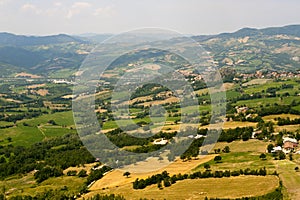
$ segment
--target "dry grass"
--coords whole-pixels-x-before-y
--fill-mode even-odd
[[[21,73],[19,73],[14,76],[17,77],[22,77],[37,78],[43,78],[40,76],[36,75],[23,72]]]
[[[208,88],[204,88],[206,89],[201,89],[194,92],[199,95],[200,95],[212,92],[212,93],[215,92],[220,92],[220,91],[219,89],[215,90],[217,89],[211,88],[209,91]],[[231,89],[234,88],[234,83],[223,83],[223,87],[226,91]]]
[[[251,139],[252,140],[244,141],[234,141],[230,143],[224,142],[219,142],[215,145],[214,149],[218,149],[218,148],[222,149],[226,146],[229,146],[231,152],[254,152],[265,153],[267,146],[270,143],[262,141]],[[212,151],[213,153],[213,150]]]
[[[243,43],[247,43],[250,37],[248,36],[244,37],[245,38],[240,38],[239,37],[238,42]]]
[[[66,96],[62,96],[61,98],[66,99],[71,99],[75,97],[75,95],[64,95]]]
[[[187,180],[179,181],[175,184],[170,187],[159,190],[156,185],[150,186],[142,190],[136,190],[132,189],[132,183],[128,184],[118,187],[114,187],[103,190],[98,191],[94,191],[88,195],[93,195],[97,193],[110,193],[119,194],[123,195],[126,199],[138,199],[142,198],[155,199],[199,199],[203,200],[206,196],[209,197],[236,198],[248,196],[255,196],[262,195],[266,193],[270,192],[280,185],[277,176],[268,176],[264,177],[254,176],[241,176],[239,177],[235,177],[215,179],[216,178],[201,179]]]
[[[104,113],[108,111],[106,109],[98,108],[100,109],[96,109],[95,112],[98,113]]]
[[[234,87],[234,83],[224,83],[223,86],[225,89],[225,90],[229,90],[233,88]]]
[[[67,106],[69,105],[63,104],[53,104],[52,102],[48,101],[43,101],[43,103],[45,107],[49,107],[49,109],[63,109]]]
[[[254,79],[250,81],[243,84],[243,86],[260,85],[262,85],[267,83],[267,82],[271,80],[272,79]]]
[[[91,171],[91,168],[97,164],[98,163],[92,163],[90,164],[85,164],[84,166],[74,167],[70,167],[64,170],[63,172],[66,176],[67,172],[71,171],[75,171],[74,170],[78,172],[82,170],[88,171],[87,172],[88,175]]]
[[[297,172],[293,169],[297,166],[294,162],[287,160],[283,160],[279,161],[274,161],[275,165],[277,166],[277,170],[279,173],[280,178],[283,182],[283,184],[286,188],[289,194],[290,194],[290,198],[293,200],[299,200],[300,198],[300,172]]]
[[[203,89],[201,89],[194,92],[199,95],[200,95],[204,94],[209,93],[209,92],[207,88]]]
[[[274,119],[279,117],[282,118],[288,118],[288,117],[292,120],[296,118],[300,118],[300,115],[288,114],[280,114],[276,115],[270,115],[263,117],[262,117],[264,121],[274,121],[272,122],[276,121]]]
[[[223,126],[223,129],[229,129],[229,128],[233,129],[239,127],[256,127],[257,123],[251,122],[245,122],[231,121],[227,121],[229,122],[225,122]],[[209,125],[205,126],[201,126],[200,128],[209,128]]]
[[[198,127],[201,129],[207,129],[205,128],[216,129],[222,128],[225,129],[234,129],[238,127],[256,127],[257,123],[251,122],[244,122],[228,121],[230,122],[225,122],[222,127],[222,124],[208,125],[204,126],[200,126],[196,124],[187,124],[189,125],[181,124],[169,124],[173,122],[170,122],[166,123],[162,130],[166,132],[178,131],[179,130],[189,126]]]
[[[21,103],[23,102],[21,101],[9,98],[0,98],[3,100],[8,102]]]
[[[104,73],[100,76],[103,78],[110,78],[118,76],[118,74],[114,73]]]
[[[45,96],[50,93],[49,92],[47,89],[40,89],[36,91],[33,92],[41,96]]]
[[[140,104],[146,106],[155,105],[162,105],[168,103],[174,103],[179,102],[179,99],[176,97],[170,97],[164,100],[159,100],[148,102],[147,102]]]
[[[294,132],[298,130],[299,128],[300,130],[300,125],[287,125],[283,126],[274,126],[275,133],[276,132],[285,131],[283,130]]]
[[[146,178],[151,175],[160,173],[166,170],[167,171],[171,174],[186,173],[192,171],[190,170],[195,168],[199,165],[209,161],[213,159],[215,155],[209,155],[201,157],[197,160],[192,160],[184,162],[181,160],[177,160],[169,165],[161,169],[152,172],[136,173],[132,173],[129,178],[125,178],[123,175],[124,171],[122,170],[115,170],[109,173],[99,180],[90,188],[92,191],[99,190],[103,188],[121,186],[125,185],[130,184],[137,178]],[[146,168],[148,167],[144,165],[145,169]],[[150,163],[148,164],[152,164],[154,163]],[[130,173],[130,170],[126,170],[129,171]]]

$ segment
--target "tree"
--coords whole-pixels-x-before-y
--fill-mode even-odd
[[[268,154],[269,153],[271,153],[272,149],[273,151],[274,145],[273,144],[269,144],[267,147]]]
[[[77,175],[77,171],[75,170],[71,170],[67,172],[67,175],[70,176],[76,176]]]
[[[216,156],[214,159],[215,162],[219,163],[222,159],[222,157],[220,156]]]
[[[122,175],[125,176],[128,178],[129,177],[131,173],[127,171]]]
[[[6,138],[8,142],[12,142],[12,138],[10,137],[8,137]]]
[[[229,146],[225,146],[223,150],[224,153],[229,153],[230,151],[230,147]]]
[[[263,152],[260,156],[260,157],[262,160],[266,160],[266,156]]]
[[[0,165],[2,163],[6,163],[6,159],[2,156],[1,158],[0,156]]]
[[[295,171],[298,171],[299,169],[298,165],[296,168],[295,166]]]
[[[168,178],[166,178],[163,180],[164,186],[164,187],[168,187],[172,185],[171,184]]]
[[[78,177],[86,177],[87,175],[87,171],[86,170],[82,170],[78,173]]]
[[[162,186],[161,182],[158,182],[157,185],[159,189],[162,189]]]
[[[204,167],[207,171],[210,169],[210,165],[207,163],[206,164],[205,162]]]
[[[293,155],[291,154],[289,154],[289,160],[292,161],[293,159]]]
[[[285,153],[281,151],[279,153],[279,160],[284,160],[286,157]]]

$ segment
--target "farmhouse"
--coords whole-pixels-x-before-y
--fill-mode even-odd
[[[288,153],[294,150],[298,147],[298,141],[296,139],[292,138],[284,137],[283,140],[283,149],[285,153]]]
[[[262,133],[262,132],[263,131],[260,130],[252,132],[252,138],[254,139],[256,137],[258,137],[256,136]]]
[[[194,139],[192,138],[197,139],[204,137],[206,137],[206,136],[198,134],[196,136],[192,135],[189,135],[188,138]]]
[[[206,137],[206,136],[198,134],[195,136],[195,139],[200,139],[198,138]]]
[[[247,107],[236,107],[237,114],[238,113],[245,113],[250,109]]]
[[[153,144],[158,145],[166,145],[168,142],[169,141],[162,138],[154,140]]]

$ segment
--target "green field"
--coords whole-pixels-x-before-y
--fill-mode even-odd
[[[74,127],[73,115],[71,111],[66,112],[60,112],[52,114],[43,115],[33,119],[27,119],[18,121],[14,127],[4,129],[0,129],[0,140],[4,140],[0,144],[7,143],[6,138],[11,137],[12,139],[11,144],[18,146],[28,146],[32,144],[40,141],[47,137],[61,136],[67,133],[76,133],[76,130],[69,128]],[[54,120],[59,126],[55,126],[48,125],[47,126],[49,120]],[[37,126],[43,126],[42,131]],[[28,124],[28,126],[24,126],[23,122]]]

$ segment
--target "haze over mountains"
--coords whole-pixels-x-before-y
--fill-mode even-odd
[[[249,72],[257,70],[283,70],[294,71],[300,69],[300,47],[300,25],[290,25],[290,26],[260,29],[246,28],[237,31],[233,33],[223,33],[218,35],[192,36],[192,38],[201,44],[206,50],[210,52],[219,67],[233,67],[237,70],[242,71]],[[15,73],[24,71],[26,72],[48,76],[61,70],[67,70],[70,75],[77,70],[87,54],[92,50],[96,43],[100,42],[110,37],[110,34],[88,35],[72,36],[63,34],[48,36],[28,36],[16,35],[9,33],[0,33],[0,64],[1,76],[13,76]],[[144,40],[149,39],[149,34]]]

